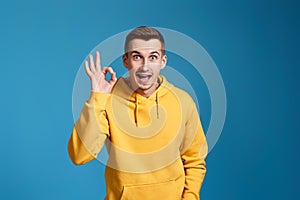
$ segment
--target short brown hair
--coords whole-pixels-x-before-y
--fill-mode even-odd
[[[141,39],[147,41],[151,39],[157,39],[161,42],[162,48],[162,53],[164,56],[165,52],[165,46],[164,39],[161,33],[156,29],[151,27],[145,26],[139,26],[130,32],[126,37],[124,48],[125,54],[128,52],[128,48],[130,41],[132,41],[134,39]]]

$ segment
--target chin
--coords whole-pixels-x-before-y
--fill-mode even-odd
[[[141,90],[146,90],[150,89],[152,85],[140,85],[139,83],[138,88]]]
[[[155,83],[151,82],[146,84],[137,83],[138,88],[142,90],[147,90],[151,88],[154,84]]]
[[[151,81],[150,81],[146,83],[141,83],[138,81],[135,82],[135,83],[139,89],[145,90],[150,89],[153,85],[154,83]]]

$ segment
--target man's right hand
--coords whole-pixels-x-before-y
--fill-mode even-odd
[[[112,88],[116,82],[117,81],[116,74],[111,67],[103,67],[101,70],[100,59],[100,55],[98,51],[96,51],[96,63],[95,65],[93,57],[90,53],[89,58],[90,63],[86,60],[84,64],[86,72],[89,77],[91,81],[91,90],[95,92],[100,92],[109,94],[111,92]],[[109,72],[111,75],[110,80],[106,82],[106,76]]]

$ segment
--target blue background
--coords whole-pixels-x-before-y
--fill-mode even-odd
[[[193,38],[205,48],[217,65],[222,76],[226,88],[228,109],[226,123],[219,141],[207,159],[208,172],[201,193],[203,199],[226,199],[230,200],[265,199],[299,199],[299,157],[297,147],[299,140],[299,24],[299,3],[291,0],[271,1],[246,0],[242,1],[188,1],[184,3],[180,1],[124,1],[120,2],[82,1],[20,1],[2,1],[0,9],[0,24],[1,28],[0,47],[0,75],[1,113],[0,117],[1,133],[0,199],[103,199],[105,191],[104,166],[95,160],[81,167],[74,166],[68,158],[67,143],[74,123],[72,113],[72,88],[78,68],[87,55],[98,43],[115,34],[142,25],[147,25],[177,30]],[[209,118],[209,102],[205,101],[200,106],[203,110],[202,119],[206,130]]]

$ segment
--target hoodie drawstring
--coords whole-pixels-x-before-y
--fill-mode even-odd
[[[159,119],[158,105],[158,91],[156,94],[156,109],[157,119]]]
[[[135,122],[137,128],[138,126],[138,99],[136,94],[135,96]]]

